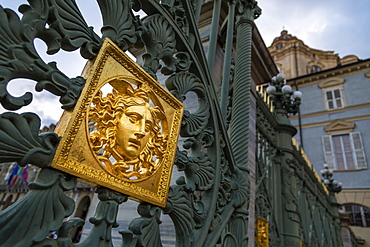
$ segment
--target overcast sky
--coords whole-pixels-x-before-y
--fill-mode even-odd
[[[256,21],[257,26],[265,42],[266,46],[270,46],[275,37],[280,36],[280,32],[284,29],[294,36],[302,40],[307,45],[315,49],[335,51],[341,57],[348,55],[356,55],[361,59],[365,59],[370,58],[370,0],[284,0],[280,1],[274,0],[259,0],[258,3],[262,10],[262,14]],[[42,125],[47,125],[57,122],[62,112],[58,99],[47,92],[35,93],[34,100],[30,106],[22,108],[21,112],[30,111],[36,112],[42,119]],[[60,70],[70,77],[74,77],[80,74],[86,61],[80,57],[78,51],[70,53],[62,51],[52,56],[44,56],[46,48],[42,41],[36,41],[39,53],[46,62],[56,61]],[[100,35],[101,21],[100,14],[97,5],[94,0],[77,0],[88,24],[95,27],[94,30]],[[35,84],[31,80],[24,85],[24,80],[19,79],[12,82],[9,89],[13,94],[18,96],[27,91],[31,91]],[[0,4],[5,8],[11,8],[16,11],[19,5],[26,2],[26,0],[0,0]],[[0,105],[0,113],[5,111]]]
[[[370,0],[284,0],[280,1],[274,0],[259,0],[258,3],[262,10],[262,14],[256,21],[259,30],[267,46],[270,46],[275,37],[280,36],[280,32],[284,29],[294,36],[302,40],[307,45],[315,49],[335,51],[341,57],[349,55],[356,55],[361,59],[365,59],[370,58]]]

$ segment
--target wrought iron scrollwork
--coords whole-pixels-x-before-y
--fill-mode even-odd
[[[168,90],[183,103],[189,92],[195,93],[198,106],[195,110],[187,107],[182,120],[182,128],[180,134],[183,139],[183,146],[178,148],[175,164],[182,174],[170,190],[167,206],[163,209],[143,202],[137,207],[140,217],[131,222],[128,230],[121,230],[122,246],[161,246],[161,238],[159,228],[161,211],[169,215],[175,225],[177,246],[214,246],[221,237],[223,230],[229,228],[225,243],[233,243],[232,239],[237,239],[237,244],[241,246],[247,241],[245,236],[250,189],[248,168],[236,166],[231,153],[228,135],[218,114],[218,104],[204,55],[201,49],[202,45],[195,22],[191,19],[195,1],[120,0],[116,1],[97,0],[103,17],[102,37],[98,36],[87,24],[74,0],[29,0],[29,5],[22,5],[19,10],[24,14],[21,20],[12,10],[0,8],[1,25],[0,48],[0,102],[6,109],[15,110],[31,102],[32,97],[29,93],[16,99],[5,90],[10,80],[17,78],[27,78],[37,81],[36,89],[40,91],[45,89],[61,97],[60,101],[65,109],[73,108],[86,81],[81,77],[69,78],[59,71],[55,63],[46,64],[39,56],[33,44],[34,38],[40,38],[48,45],[48,54],[55,54],[61,49],[67,51],[79,49],[82,56],[88,59],[93,58],[98,52],[103,40],[107,37],[114,41],[123,51],[133,47],[145,47],[142,66],[154,79],[160,73],[167,76],[166,85]],[[94,217],[90,219],[94,227],[83,243],[72,244],[69,236],[74,229],[84,224],[81,220],[71,219],[63,223],[63,218],[71,214],[73,209],[73,200],[64,198],[63,190],[74,188],[75,178],[68,178],[62,173],[46,168],[40,173],[37,185],[30,185],[31,191],[18,205],[2,213],[17,215],[16,210],[26,203],[31,203],[30,199],[43,200],[48,196],[54,201],[52,205],[59,209],[57,217],[50,219],[42,218],[50,225],[38,225],[35,229],[40,235],[33,235],[23,241],[32,241],[42,246],[108,246],[112,246],[111,229],[117,227],[116,218],[119,205],[127,200],[126,196],[101,188],[98,192],[100,201]],[[0,121],[8,121],[0,127],[0,145],[20,149],[19,155],[10,157],[0,152],[0,161],[15,161],[25,164],[33,162],[41,167],[46,167],[53,155],[59,138],[53,134],[38,136],[35,130],[39,128],[39,120],[32,114],[17,115],[6,113],[1,116]],[[59,230],[58,240],[45,239],[49,231]],[[142,21],[132,11],[145,11],[147,15]],[[6,128],[11,128],[12,136],[5,136]],[[11,236],[9,242],[13,245],[19,243]],[[45,210],[53,212],[45,203]],[[20,221],[11,222],[12,227]],[[29,141],[32,145],[22,145]]]
[[[141,29],[142,24],[139,16],[134,16],[131,10],[131,8],[134,10],[139,11],[141,7],[140,1],[114,1],[98,0],[103,19],[103,29],[102,27],[103,39],[107,37],[117,44],[121,49],[125,51],[134,44],[137,46],[141,45],[140,40]]]
[[[73,107],[77,100],[81,90],[85,82],[82,77],[78,77],[70,79],[58,69],[55,62],[46,64],[37,53],[32,40],[38,37],[44,40],[48,46],[48,52],[52,54],[58,51],[61,43],[63,39],[55,29],[47,29],[44,27],[48,14],[46,3],[38,1],[34,3],[34,8],[27,5],[23,5],[19,8],[24,14],[21,21],[14,11],[0,7],[0,16],[2,20],[0,28],[1,35],[0,40],[1,53],[0,54],[0,101],[4,108],[11,110],[16,110],[28,104],[32,101],[32,93],[25,93],[23,96],[17,97],[12,96],[7,90],[7,85],[12,79],[19,78],[27,78],[37,81],[36,90],[41,91],[45,89],[58,96],[61,96],[60,101],[65,109]],[[67,37],[66,40],[71,40]],[[62,39],[59,43],[60,37]]]
[[[40,125],[40,118],[35,114],[31,113],[15,114],[17,113],[8,112],[0,115],[0,162],[10,162],[14,161],[18,163],[18,165],[23,167],[27,164],[32,164],[41,167],[48,167],[51,160],[55,152],[55,147],[59,141],[59,137],[54,133],[44,133],[39,136]]]
[[[175,53],[176,49],[175,50],[176,45],[175,34],[169,22],[162,16],[162,15],[158,14],[147,17],[144,21],[145,30],[143,31],[142,38],[145,44],[146,52],[143,56],[144,64],[143,66],[149,74],[156,78],[156,74],[157,70],[161,68],[160,59],[164,62],[167,68],[168,73],[175,70],[175,64],[173,58],[173,54]]]
[[[123,237],[123,244],[130,246],[162,246],[161,242],[159,229],[161,209],[160,208],[146,203],[143,203],[138,206],[138,211],[141,217],[135,219],[131,222],[129,227],[129,231],[120,231]]]
[[[63,225],[63,219],[73,213],[75,204],[74,200],[64,194],[64,191],[74,188],[77,182],[75,178],[71,177],[66,177],[63,173],[47,168],[43,168],[39,174],[37,180],[29,185],[30,192],[10,207],[0,213],[0,246],[30,246],[45,240],[49,232],[58,230]]]

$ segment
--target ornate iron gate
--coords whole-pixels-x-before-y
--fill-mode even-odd
[[[283,94],[279,88],[279,74],[277,79],[273,79],[270,85],[275,85],[277,89],[271,93],[273,100],[268,100],[266,92],[263,87],[259,87],[260,97],[257,101],[257,137],[256,160],[256,217],[265,219],[268,223],[265,230],[269,237],[266,245],[266,240],[259,246],[315,246],[328,247],[343,246],[340,234],[340,226],[338,209],[339,205],[333,194],[341,191],[341,187],[334,183],[327,167],[323,171],[324,178],[320,179],[304,153],[291,137],[296,133],[296,129],[288,123],[287,112],[294,111],[290,97],[282,100]]]
[[[91,63],[95,61],[105,41],[109,39],[122,51],[130,49],[143,49],[142,68],[153,78],[165,78],[163,83],[171,94],[185,104],[185,111],[182,117],[179,143],[174,161],[177,169],[183,173],[169,189],[168,197],[162,207],[148,203],[143,196],[137,210],[140,216],[132,221],[127,229],[119,230],[122,237],[121,246],[162,246],[159,227],[161,214],[167,214],[174,224],[176,235],[176,246],[248,246],[249,203],[250,195],[249,166],[251,150],[250,123],[254,104],[251,100],[251,53],[253,20],[259,16],[261,11],[254,0],[214,1],[214,11],[207,58],[198,32],[198,21],[203,0],[97,0],[103,20],[102,37],[98,36],[86,23],[75,0],[28,0],[29,4],[20,6],[21,19],[14,11],[0,7],[0,103],[9,111],[0,115],[0,162],[17,162],[20,167],[30,164],[42,168],[35,182],[29,185],[30,192],[15,204],[0,213],[0,246],[112,246],[112,229],[117,227],[117,214],[119,206],[129,200],[127,195],[99,186],[96,191],[100,201],[90,222],[94,225],[88,236],[81,243],[72,243],[71,234],[85,224],[81,219],[67,219],[75,209],[74,201],[63,193],[76,187],[78,178],[50,167],[56,151],[63,141],[56,133],[39,134],[40,118],[34,113],[19,114],[11,112],[32,103],[32,94],[26,93],[20,97],[13,97],[7,90],[8,83],[17,78],[26,78],[36,81],[36,91],[46,90],[59,97],[66,114],[73,112],[83,96],[88,83],[87,76],[70,78],[57,68],[56,63],[45,63],[34,48],[34,39],[39,38],[48,46],[48,54],[55,54],[61,49],[67,51],[80,50],[81,55]],[[288,105],[275,105],[277,112],[271,113],[263,101],[257,97],[256,176],[255,218],[261,219],[257,223],[256,241],[259,246],[340,246],[337,206],[334,196],[336,188],[328,186],[328,195],[299,149],[292,145],[291,138],[296,130],[287,123],[287,111],[292,110],[290,98],[285,99]],[[211,75],[215,58],[221,4],[227,4],[228,10],[224,66],[220,107]],[[192,92],[198,107],[194,109],[184,100]],[[104,106],[102,96],[95,101],[96,109]],[[46,238],[53,230],[58,232],[58,239]],[[236,54],[235,66],[231,69],[232,50]],[[117,86],[117,90],[137,90],[127,86]],[[146,14],[144,19],[134,15],[139,10]],[[234,29],[236,34],[236,41],[234,45]],[[230,128],[225,121],[230,119]],[[92,114],[99,115],[99,109]],[[156,156],[166,155],[164,151]],[[135,84],[139,89],[143,84]],[[229,95],[232,101],[227,104]]]
[[[56,54],[59,50],[72,51],[79,49],[82,57],[93,61],[105,39],[109,37],[123,52],[134,47],[144,47],[142,68],[154,78],[161,74],[167,77],[165,84],[168,90],[179,100],[183,102],[188,92],[195,92],[199,107],[193,113],[186,108],[182,119],[180,135],[183,143],[177,150],[175,165],[184,173],[170,189],[166,205],[162,208],[143,202],[137,207],[141,217],[134,220],[127,230],[121,230],[122,246],[161,246],[159,227],[161,213],[168,214],[176,227],[176,246],[213,246],[220,242],[225,246],[246,246],[247,240],[248,210],[250,189],[247,169],[249,133],[249,96],[251,77],[251,40],[253,21],[261,13],[255,1],[229,1],[231,25],[235,23],[237,33],[234,84],[233,107],[231,122],[231,137],[227,134],[224,119],[221,115],[209,68],[197,27],[202,1],[172,0],[97,0],[103,19],[102,37],[98,36],[86,23],[75,0],[28,0],[29,4],[20,6],[21,18],[12,10],[0,7],[0,101],[3,107],[11,111],[32,103],[32,94],[26,93],[20,97],[13,97],[7,90],[8,83],[15,78],[26,78],[36,81],[36,91],[46,90],[59,97],[63,108],[69,113],[73,110],[84,86],[86,78],[80,77],[70,78],[57,68],[56,63],[45,63],[34,48],[34,39],[39,38],[48,46],[48,54]],[[76,185],[76,178],[49,167],[61,138],[54,133],[39,134],[40,118],[34,113],[21,114],[7,112],[0,115],[0,162],[16,162],[21,166],[31,164],[41,168],[37,180],[29,185],[30,192],[15,204],[0,213],[0,246],[112,246],[111,229],[115,227],[118,207],[127,200],[127,196],[102,187],[97,190],[100,201],[94,217],[90,221],[95,225],[86,239],[78,244],[71,243],[70,233],[85,223],[80,219],[63,220],[74,211],[74,201],[63,193]],[[208,60],[211,64],[215,58],[211,55],[217,40],[211,37]],[[58,231],[58,239],[45,238],[52,231]],[[133,11],[143,11],[147,16],[141,20]],[[220,9],[221,0],[216,0],[215,12]],[[212,20],[218,26],[218,15]],[[228,39],[234,37],[231,31]]]

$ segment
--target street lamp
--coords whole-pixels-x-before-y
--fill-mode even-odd
[[[339,193],[342,189],[342,183],[332,178],[333,176],[333,171],[330,169],[329,168],[328,164],[324,164],[324,169],[320,171],[323,177],[323,181],[328,190],[330,194]]]
[[[324,165],[324,169],[320,171],[322,175],[323,179],[322,180],[324,183],[329,192],[329,197],[331,202],[332,208],[332,213],[334,221],[334,225],[336,229],[337,233],[340,233],[341,229],[339,210],[340,205],[336,199],[335,197],[335,193],[338,193],[342,191],[342,183],[338,182],[337,180],[333,179],[333,170],[329,169],[329,165],[325,163]],[[337,238],[333,240],[336,242],[333,246],[343,246],[341,234],[337,234]]]
[[[273,116],[276,120],[277,124],[276,129],[276,136],[278,140],[276,149],[283,151],[277,155],[281,161],[272,166],[271,175],[273,178],[275,186],[277,186],[276,192],[273,197],[273,203],[278,210],[282,209],[280,218],[283,223],[282,228],[280,232],[283,237],[282,241],[285,246],[300,246],[302,242],[300,227],[301,227],[301,223],[299,219],[299,213],[294,201],[298,196],[299,185],[297,183],[297,179],[293,179],[296,175],[291,161],[295,159],[294,155],[293,155],[295,148],[292,144],[292,137],[297,133],[297,129],[292,125],[288,117],[288,113],[297,113],[301,102],[300,100],[302,93],[293,90],[291,86],[286,83],[284,73],[279,73],[278,75],[272,78],[266,91],[274,105]]]
[[[286,113],[291,113],[295,114],[298,112],[301,101],[302,93],[299,91],[293,91],[292,87],[290,85],[286,84],[285,76],[283,73],[279,73],[277,76],[273,77],[269,85],[266,89],[267,94],[271,97],[275,104],[275,108],[280,109],[278,108],[283,108],[288,112]]]

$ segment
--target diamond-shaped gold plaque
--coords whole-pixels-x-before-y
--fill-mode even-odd
[[[53,160],[51,166],[80,178],[91,185],[102,186],[125,194],[139,201],[144,201],[164,207],[166,202],[175,155],[183,110],[183,105],[172,95],[132,60],[110,40],[106,39],[97,57],[85,72],[86,77],[86,84],[73,111],[65,111],[56,129],[57,134],[62,137]]]

